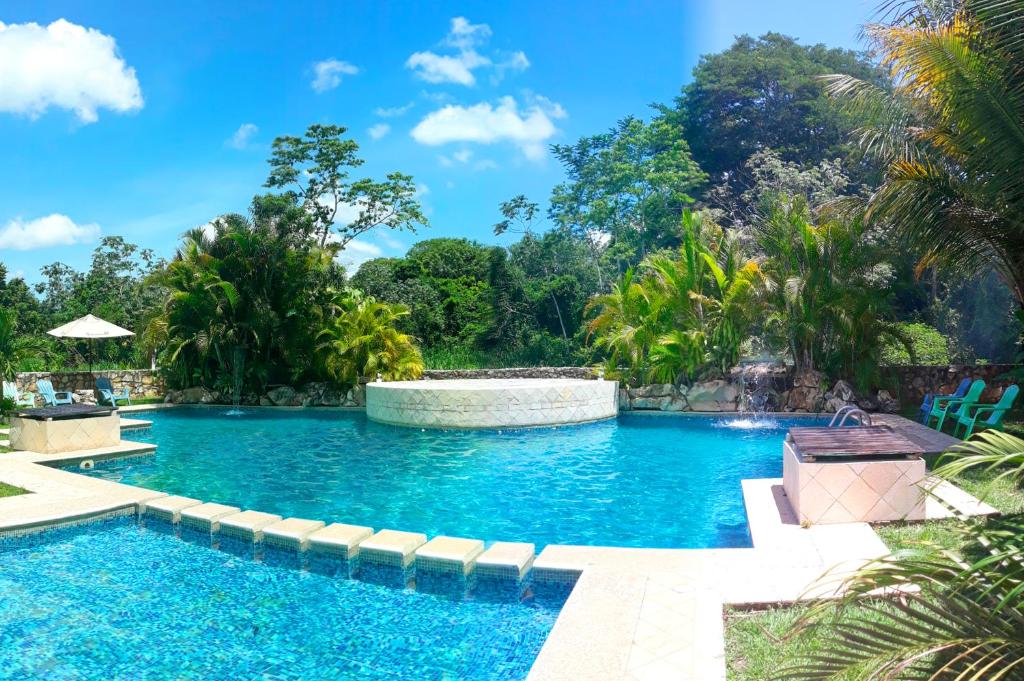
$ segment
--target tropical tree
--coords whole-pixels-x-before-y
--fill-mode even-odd
[[[317,335],[317,352],[328,376],[341,383],[355,384],[362,377],[372,377],[378,375],[387,380],[417,379],[423,372],[423,361],[412,337],[397,330],[398,319],[409,314],[409,309],[402,305],[382,303],[355,290],[346,290],[336,295],[331,306],[331,313],[325,327]]]
[[[881,73],[865,54],[817,45],[800,45],[793,38],[776,33],[769,33],[757,38],[741,34],[725,52],[703,56],[693,71],[693,78],[682,90],[673,107],[660,107],[668,123],[681,127],[697,163],[716,181],[729,181],[735,189],[748,176],[743,166],[753,154],[769,149],[779,154],[784,161],[801,163],[810,166],[847,156],[848,133],[857,124],[854,117],[834,107],[825,94],[819,76],[830,73],[848,73],[867,82],[882,84]]]
[[[852,378],[865,389],[877,381],[878,364],[887,340],[909,346],[910,342],[905,331],[891,319],[884,292],[888,284],[889,274],[880,251],[873,243],[860,218],[822,212],[815,225],[805,198],[780,195],[766,201],[762,214],[754,224],[756,245],[762,254],[760,286],[762,299],[768,309],[762,323],[769,344],[785,351],[791,358],[797,371],[823,371],[834,378]]]
[[[556,226],[572,231],[592,246],[594,263],[605,257],[613,257],[620,271],[637,263],[650,252],[677,243],[677,229],[683,208],[694,200],[691,195],[707,178],[690,156],[689,148],[679,127],[659,118],[649,123],[630,117],[622,120],[608,133],[582,138],[573,145],[553,145],[553,152],[563,165],[570,180],[553,188],[549,215]]]
[[[24,370],[25,364],[30,361],[43,357],[45,352],[45,346],[40,339],[29,336],[19,335],[16,314],[12,309],[0,308],[0,378],[7,380],[13,379],[18,371]]]
[[[842,678],[852,681],[880,679],[939,679],[1019,681],[1024,678],[1024,514],[1014,514],[991,520],[959,519],[960,550],[923,545],[872,563],[843,582],[843,597],[836,602],[816,605],[796,624],[795,637],[826,627],[829,635],[824,642],[792,668],[780,671],[778,678],[817,680]],[[1020,485],[1024,480],[1024,439],[988,430],[950,450],[933,474],[948,479],[974,469],[996,474],[994,480],[1009,479]]]
[[[1024,150],[1024,6],[1017,0],[955,0],[948,2],[914,1],[888,3],[882,22],[865,27],[865,34],[893,81],[892,91],[848,74],[829,77],[829,92],[861,118],[862,124],[853,136],[863,150],[884,164],[884,180],[867,202],[867,220],[892,224],[913,246],[927,249],[921,268],[939,263],[963,272],[992,265],[1008,283],[1020,305],[1024,305],[1024,183],[1021,179]]]
[[[608,294],[594,296],[588,308],[597,312],[588,326],[597,349],[605,354],[609,371],[617,372],[622,365],[628,377],[663,382],[691,379],[703,368],[725,373],[738,361],[742,342],[746,339],[756,311],[755,284],[759,276],[759,266],[753,261],[742,257],[738,241],[718,227],[705,221],[703,215],[686,209],[680,222],[681,245],[677,252],[665,251],[653,254],[640,263],[640,279],[629,269]]]
[[[427,221],[416,198],[417,188],[411,176],[396,172],[388,174],[383,182],[367,178],[352,180],[349,172],[365,163],[358,155],[358,144],[353,140],[343,138],[348,129],[340,126],[316,124],[308,127],[303,137],[285,136],[276,138],[272,143],[271,172],[265,184],[268,188],[284,190],[289,199],[302,206],[307,215],[306,230],[317,239],[321,248],[325,247],[332,232],[342,249],[354,238],[376,227],[383,226],[393,229],[415,231],[416,225],[426,225]]]

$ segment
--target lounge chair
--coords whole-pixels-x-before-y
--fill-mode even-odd
[[[932,417],[938,419],[934,429],[941,431],[947,417],[951,415],[966,414],[965,408],[972,407],[977,404],[986,386],[983,380],[979,379],[972,382],[966,394],[962,398],[942,397],[936,396],[933,400],[932,409],[925,425],[929,425]]]
[[[934,398],[938,397],[945,398],[962,398],[966,394],[971,382],[971,378],[964,378],[953,393],[949,394],[937,394],[927,393],[919,410],[919,414],[923,423],[927,425],[932,409]]]
[[[3,398],[12,400],[17,407],[35,407],[35,397],[29,392],[21,393],[14,382],[3,381]]]
[[[118,399],[125,402],[131,406],[130,392],[127,387],[115,392],[111,380],[106,377],[100,377],[96,379],[96,389],[100,394],[100,403],[108,402],[116,408]]]
[[[970,437],[977,425],[1002,430],[1002,421],[1004,416],[1012,407],[1019,392],[1018,386],[1014,384],[1009,386],[1005,389],[997,402],[993,404],[977,404],[960,410],[956,417],[956,424],[954,428],[955,436],[962,425],[965,429],[963,438],[966,439]],[[988,414],[988,418],[978,423],[977,419],[983,414]]]
[[[53,387],[51,380],[42,379],[35,382],[40,395],[43,399],[46,406],[51,406],[68,405],[73,403],[72,393],[67,391],[56,392]]]

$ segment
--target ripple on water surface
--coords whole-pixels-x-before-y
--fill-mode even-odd
[[[131,439],[158,443],[156,456],[97,465],[89,474],[173,493],[285,515],[413,531],[497,540],[571,544],[693,548],[749,546],[749,538],[740,484],[741,479],[781,476],[781,446],[786,427],[810,420],[784,419],[735,425],[732,418],[625,415],[603,422],[566,427],[511,430],[437,431],[371,423],[360,411],[250,409],[242,416],[226,416],[223,408],[182,408],[148,413],[154,427],[131,433]]]
[[[524,679],[556,618],[558,609],[530,603],[458,600],[260,564],[137,527],[132,521],[113,520],[0,543],[0,678],[73,680],[144,679]]]

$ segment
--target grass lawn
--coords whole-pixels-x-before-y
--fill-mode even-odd
[[[13,486],[0,482],[0,497],[5,497],[14,496],[27,493],[27,491],[21,488]]]
[[[793,663],[801,656],[820,649],[831,639],[828,628],[820,628],[800,637],[786,637],[792,626],[807,609],[803,606],[784,606],[754,611],[727,608],[725,612],[725,647],[729,681],[760,681],[773,678],[779,670]],[[962,544],[961,536],[954,529],[954,520],[919,523],[895,523],[878,526],[876,531],[892,551],[932,544],[947,549],[959,549]],[[960,487],[1007,514],[1024,512],[1024,491],[1008,480],[991,483],[997,474],[974,470],[954,480]],[[1007,431],[1024,438],[1024,423],[1008,424]],[[867,610],[855,606],[848,612],[863,615]],[[873,612],[869,616],[874,620],[882,620]]]

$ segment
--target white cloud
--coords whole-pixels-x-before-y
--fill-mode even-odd
[[[462,50],[467,50],[487,42],[493,33],[488,24],[472,24],[463,16],[452,18],[449,32],[443,41],[445,45]]]
[[[64,246],[95,241],[100,235],[100,227],[94,223],[79,225],[65,215],[55,213],[50,215],[26,222],[19,218],[13,219],[0,229],[0,249],[5,248],[22,251],[32,250],[56,246]]]
[[[53,106],[73,111],[82,123],[92,123],[98,120],[98,109],[105,108],[122,113],[143,108],[143,99],[134,68],[129,67],[118,53],[115,39],[107,35],[60,19],[44,27],[36,23],[14,24],[0,23],[0,111],[38,117]]]
[[[411,130],[411,135],[417,142],[430,146],[436,146],[454,142],[489,144],[500,142],[512,142],[529,160],[540,160],[545,155],[545,143],[558,131],[552,119],[564,118],[567,114],[561,106],[541,97],[533,97],[533,102],[521,110],[513,97],[502,97],[496,106],[489,103],[481,103],[471,106],[449,105],[428,114]]]
[[[381,257],[385,254],[380,247],[368,241],[362,240],[357,238],[348,242],[343,250],[336,257],[337,261],[346,267],[352,274],[364,263],[375,258]]]
[[[382,230],[376,234],[378,240],[386,247],[392,250],[406,250],[407,248],[406,244],[393,236],[387,231]]]
[[[327,92],[341,85],[343,75],[354,75],[359,73],[359,68],[347,62],[332,58],[314,63],[313,68],[315,77],[311,84],[312,88],[319,93]]]
[[[383,123],[379,123],[370,127],[368,131],[369,134],[372,139],[377,140],[383,137],[389,133],[391,129],[390,125]]]
[[[374,114],[383,118],[389,118],[401,116],[410,110],[416,104],[412,101],[403,106],[386,108],[382,107],[375,109]]]
[[[409,57],[406,63],[406,67],[415,70],[418,77],[423,80],[432,83],[442,83],[449,82],[469,86],[475,84],[475,78],[472,73],[472,69],[489,64],[489,60],[471,50],[463,52],[456,56],[439,55],[432,52],[416,52]]]
[[[252,138],[259,130],[257,125],[250,123],[243,123],[225,143],[229,147],[240,150],[245,149],[248,145]]]
[[[442,46],[456,50],[457,54],[441,54],[431,51],[419,51],[412,54],[406,62],[406,67],[414,71],[417,77],[429,83],[452,83],[468,86],[474,85],[477,81],[473,71],[480,68],[493,68],[492,82],[500,81],[508,71],[523,70],[531,65],[524,52],[517,51],[503,57],[493,53],[490,57],[480,53],[477,49],[486,45],[493,33],[487,24],[472,24],[464,17],[456,17],[451,20],[449,32],[441,42]]]

